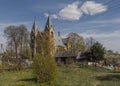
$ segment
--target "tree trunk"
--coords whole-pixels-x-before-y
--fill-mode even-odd
[[[15,53],[17,59],[18,57],[18,52],[17,47],[17,43],[15,43]]]
[[[20,50],[21,55],[22,55],[23,43],[23,38],[21,36],[21,52]]]

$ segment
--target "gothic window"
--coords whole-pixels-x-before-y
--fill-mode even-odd
[[[54,36],[52,35],[54,35],[52,31],[51,34],[52,39]]]

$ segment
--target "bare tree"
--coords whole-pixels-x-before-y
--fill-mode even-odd
[[[22,47],[25,40],[27,40],[26,34],[28,37],[28,32],[25,26],[23,25],[17,26],[11,25],[7,27],[6,27],[4,31],[4,35],[6,36],[8,40],[8,45],[9,43],[8,47],[9,46],[11,45],[11,49],[14,48],[16,58],[18,58],[18,51],[20,51],[19,48],[21,44],[21,49],[22,51]]]
[[[90,37],[85,40],[86,44],[87,51],[90,51],[91,45],[92,47],[95,42],[95,39],[94,39],[91,37]]]
[[[72,44],[72,49],[77,50],[75,49],[84,50],[85,46],[84,42],[84,38],[78,34],[76,33],[70,32],[72,33],[69,33],[67,37],[71,40]]]
[[[21,25],[18,27],[20,31],[19,33],[20,37],[20,52],[22,55],[23,51],[22,53],[23,47],[24,46],[26,46],[26,48],[29,42],[29,38],[28,40],[29,36],[29,33],[27,29],[24,25]]]

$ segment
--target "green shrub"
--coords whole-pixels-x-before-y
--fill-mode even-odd
[[[34,59],[34,64],[33,65],[35,77],[36,77],[38,81],[43,83],[44,82],[50,82],[55,80],[57,75],[57,66],[54,59],[52,55],[46,54],[48,55],[45,55],[41,53],[42,54],[37,54]]]

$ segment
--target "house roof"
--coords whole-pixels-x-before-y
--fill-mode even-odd
[[[64,43],[63,42],[59,32],[57,33],[59,34],[55,34],[55,38],[56,46],[60,46],[65,47]]]

